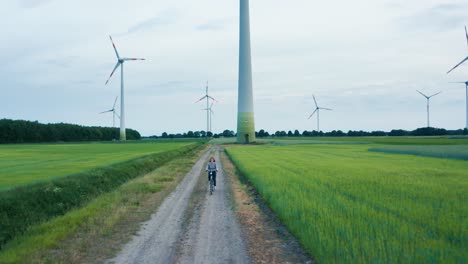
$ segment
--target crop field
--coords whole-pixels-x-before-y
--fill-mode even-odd
[[[0,190],[6,189],[16,186],[28,184],[51,179],[81,172],[86,170],[111,164],[151,154],[159,153],[179,148],[191,144],[191,142],[163,141],[161,142],[150,141],[142,143],[133,143],[129,142],[124,144],[98,143],[68,144],[42,144],[20,145],[0,145]]]
[[[260,139],[259,142],[264,142],[278,144],[295,144],[299,143],[306,144],[344,144],[348,143],[363,144],[374,144],[397,145],[468,145],[468,137],[459,136],[457,137],[442,136],[414,137],[407,136],[403,137],[395,137],[388,136],[384,137],[291,137],[267,139]]]
[[[435,263],[466,263],[468,239],[468,165],[466,161],[374,152],[367,151],[371,147],[382,147],[382,145],[348,144],[300,144],[296,145],[226,146],[228,154],[239,169],[255,187],[263,198],[310,254],[320,263]]]
[[[468,160],[468,146],[464,145],[458,145],[436,146],[430,146],[424,145],[410,146],[404,145],[406,146],[391,146],[379,147],[368,149],[371,151],[387,153],[398,154],[405,154],[423,156],[441,158]]]

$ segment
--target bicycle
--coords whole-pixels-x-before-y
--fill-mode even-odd
[[[211,170],[209,173],[210,184],[209,188],[210,194],[211,196],[214,191],[214,182],[213,173]]]

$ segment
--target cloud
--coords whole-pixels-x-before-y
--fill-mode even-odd
[[[234,20],[232,19],[219,19],[215,20],[212,20],[202,24],[197,25],[195,28],[196,30],[203,31],[215,31],[222,30],[229,24]]]
[[[150,30],[155,28],[156,27],[165,25],[169,25],[175,23],[177,18],[177,14],[178,13],[173,10],[166,10],[160,14],[136,24],[130,27],[129,28],[127,33],[132,34],[137,32]]]
[[[20,0],[20,3],[21,7],[26,8],[35,8],[47,3],[51,1],[52,0]]]
[[[466,18],[466,14],[465,10],[468,8],[468,4],[439,4],[415,13],[409,16],[401,18],[402,23],[404,27],[418,28],[423,29],[428,29],[439,32],[444,31],[455,28],[462,25]]]

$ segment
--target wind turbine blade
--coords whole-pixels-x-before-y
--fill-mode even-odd
[[[211,114],[215,115],[214,114],[214,112],[211,108],[210,110]]]
[[[316,106],[318,109],[318,105],[315,97],[313,94],[313,98]]]
[[[442,92],[439,92],[430,96],[428,97],[430,98],[435,96],[441,93]]]
[[[429,97],[418,90],[415,90],[423,96],[427,98],[429,98]]]
[[[468,57],[467,57],[459,63],[446,73],[448,74],[456,68],[462,64],[466,61],[468,60]]]
[[[214,101],[213,101],[210,106],[210,110],[214,104]]]
[[[465,30],[467,42],[467,46],[468,44],[468,32],[466,24],[465,26]]]
[[[466,84],[468,82],[448,82],[451,83],[458,83],[456,84],[461,83]]]
[[[144,58],[124,58],[121,60],[126,61],[130,61],[143,60],[147,60]]]
[[[207,97],[211,99],[214,101],[218,102],[216,99],[210,96]]]
[[[308,119],[312,118],[316,112],[317,112],[319,108],[316,108],[314,112],[308,117]]]
[[[116,96],[113,106],[112,110],[113,109],[114,111],[115,108],[118,97],[119,96]]]
[[[101,112],[98,114],[105,114],[103,113],[113,112],[113,110],[109,110],[107,111]]]
[[[115,45],[111,36],[109,36],[113,46],[115,52],[118,59],[120,59],[120,57],[117,50]]]
[[[105,84],[107,85],[109,81],[118,67],[120,66],[120,62],[117,62],[117,63],[114,68]]]
[[[332,111],[334,109],[324,108],[319,108],[322,109]]]
[[[205,99],[207,96],[206,95],[204,96],[198,100],[193,103],[197,103]]]
[[[116,116],[120,119],[120,115],[114,111]]]

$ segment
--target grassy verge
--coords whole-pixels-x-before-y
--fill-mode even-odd
[[[0,192],[0,245],[2,249],[5,244],[16,236],[22,233],[31,227],[42,222],[47,221],[57,216],[63,215],[73,209],[79,208],[85,204],[98,196],[113,190],[124,183],[128,181],[151,171],[172,159],[190,152],[203,143],[195,143],[178,149],[139,158],[84,172],[79,174],[53,180],[49,182],[41,183],[29,186],[21,187],[8,191]]]
[[[138,229],[141,222],[149,218],[154,211],[168,194],[172,191],[197,160],[204,149],[198,148],[180,155],[159,168],[136,179],[131,180],[111,192],[100,196],[82,208],[73,210],[65,215],[57,217],[52,220],[30,228],[22,235],[9,242],[0,253],[0,263],[45,263],[49,262],[60,263],[91,263],[102,262],[113,255],[123,244],[127,242]]]

